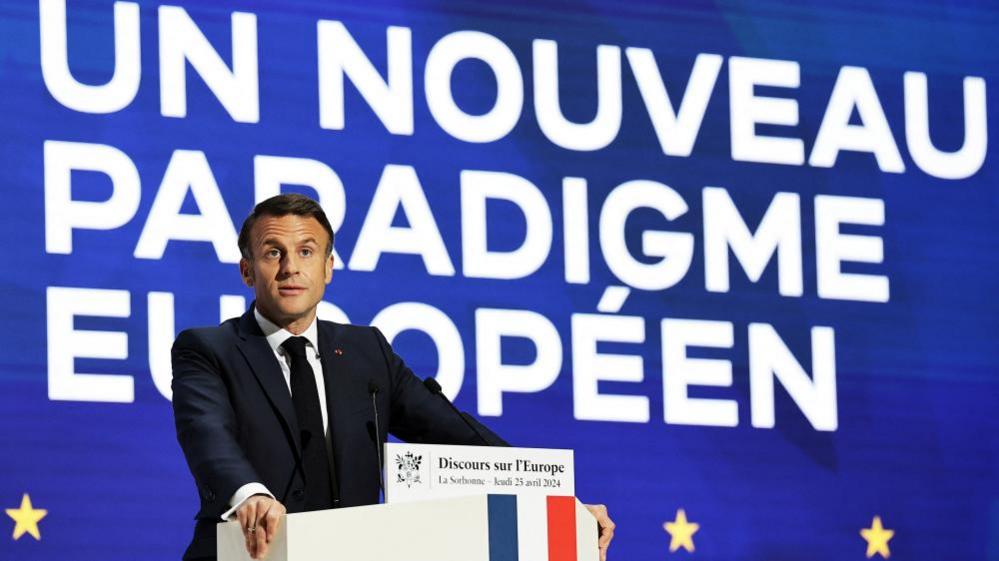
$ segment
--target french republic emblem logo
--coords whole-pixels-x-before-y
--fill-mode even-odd
[[[419,472],[422,459],[422,455],[415,455],[411,452],[407,452],[403,455],[396,455],[397,473],[397,482],[406,484],[409,489],[414,484],[418,484],[422,483]]]

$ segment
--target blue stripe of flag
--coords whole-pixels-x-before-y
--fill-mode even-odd
[[[490,561],[518,561],[517,507],[517,497],[513,495],[497,495],[489,494],[488,499],[488,515],[489,557]]]

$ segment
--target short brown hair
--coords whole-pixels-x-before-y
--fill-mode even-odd
[[[331,255],[333,247],[334,235],[332,227],[319,203],[307,196],[295,193],[287,193],[274,196],[258,203],[250,214],[243,222],[238,239],[238,246],[243,257],[249,260],[253,258],[250,246],[250,236],[254,225],[258,219],[264,216],[270,216],[279,217],[288,215],[309,216],[317,220],[329,235],[329,241],[326,248],[326,256]]]

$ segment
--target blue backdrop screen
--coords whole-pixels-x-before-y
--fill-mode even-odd
[[[0,2],[0,159],[4,173],[0,219],[11,259],[0,274],[4,327],[0,358],[0,502],[8,514],[0,525],[0,559],[178,559],[190,537],[197,496],[174,433],[170,402],[170,346],[177,331],[240,315],[253,297],[238,277],[237,229],[255,202],[280,192],[301,192],[320,199],[337,230],[335,273],[319,315],[327,319],[378,325],[419,376],[436,376],[448,394],[515,445],[575,449],[579,498],[607,504],[618,528],[611,559],[867,559],[999,559],[999,289],[995,125],[999,9],[986,3],[724,2],[249,2],[42,2]]]

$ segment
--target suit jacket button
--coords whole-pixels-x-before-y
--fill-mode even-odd
[[[304,496],[304,491],[301,489],[295,489],[292,494],[295,499],[302,499]]]

